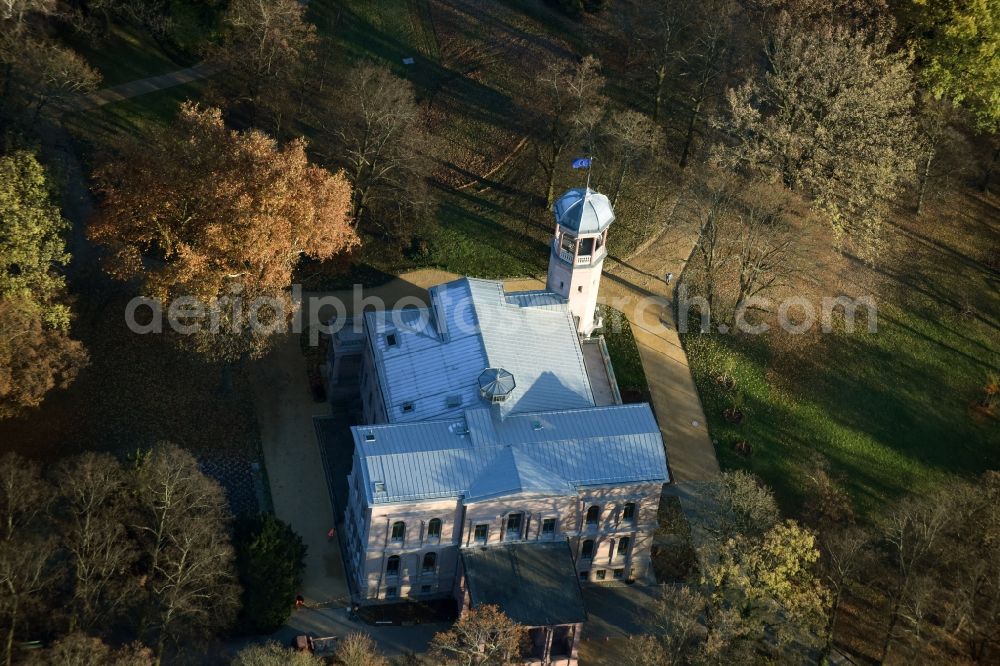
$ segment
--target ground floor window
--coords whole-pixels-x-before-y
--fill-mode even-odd
[[[394,586],[386,587],[386,598],[396,598],[398,595],[398,588]]]
[[[614,570],[613,575],[614,579],[620,579],[624,578],[624,569],[619,568]]]
[[[595,576],[597,580],[605,580],[606,576],[606,571],[604,570],[597,570]]]
[[[584,570],[586,571],[580,571],[579,574],[580,579],[585,581],[589,579],[589,570]]]
[[[480,524],[475,526],[474,533],[474,540],[478,543],[486,543],[488,539],[489,530],[489,526],[486,524]]]
[[[542,526],[542,532],[543,536],[552,536],[555,531],[555,518],[547,518],[543,519]]]

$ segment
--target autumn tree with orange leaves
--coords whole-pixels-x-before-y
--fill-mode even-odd
[[[177,319],[187,328],[183,341],[210,358],[229,361],[264,354],[274,333],[284,332],[295,308],[288,291],[294,269],[303,255],[325,260],[360,243],[350,220],[351,188],[342,172],[333,173],[309,163],[301,138],[282,146],[259,130],[236,132],[225,127],[220,110],[185,103],[173,125],[152,131],[151,136],[128,140],[95,173],[102,204],[89,229],[90,238],[108,250],[106,270],[121,280],[140,279],[145,294],[161,301],[166,316],[172,302]]]

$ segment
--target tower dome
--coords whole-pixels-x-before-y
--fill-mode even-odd
[[[609,200],[606,196],[588,188],[576,188],[566,192],[556,201],[553,207],[557,223],[565,229],[580,234],[595,234],[603,232],[616,218]]]

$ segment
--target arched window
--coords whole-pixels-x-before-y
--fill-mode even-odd
[[[623,537],[618,540],[617,549],[617,554],[619,557],[623,557],[627,556],[630,543],[630,537]]]
[[[391,540],[394,542],[403,542],[405,538],[405,525],[403,521],[398,521],[393,524],[391,530]]]
[[[592,559],[593,557],[595,542],[589,539],[583,542],[581,552],[581,559]]]
[[[428,522],[427,533],[428,538],[440,538],[441,534],[441,520],[436,518],[432,519]]]
[[[424,555],[422,566],[422,572],[429,572],[433,571],[436,565],[436,553],[430,552]]]
[[[600,508],[596,505],[592,505],[588,510],[586,516],[586,525],[597,525],[599,520],[600,514]]]
[[[387,561],[386,570],[386,575],[390,576],[394,576],[398,575],[399,571],[400,560],[399,556],[393,556],[389,557]]]

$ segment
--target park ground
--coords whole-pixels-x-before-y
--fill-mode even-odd
[[[793,514],[801,499],[799,478],[814,453],[822,454],[845,483],[863,515],[875,520],[889,500],[1000,465],[1000,429],[996,420],[973,407],[990,375],[1000,372],[1000,202],[970,187],[977,173],[954,173],[954,182],[932,198],[920,219],[902,205],[888,230],[889,255],[874,268],[858,262],[821,233],[809,245],[808,269],[792,279],[786,292],[809,296],[873,294],[878,304],[878,330],[792,336],[685,335],[683,341],[721,466],[753,470],[774,488],[784,508]],[[425,232],[428,252],[412,257],[371,244],[354,258],[353,272],[310,275],[311,288],[332,288],[356,280],[372,285],[410,270],[428,268],[494,278],[544,275],[551,222],[537,204],[539,188],[530,151],[523,148],[523,132],[504,112],[531,94],[518,64],[546,53],[598,52],[612,81],[622,65],[616,34],[604,19],[571,22],[539,3],[516,0],[485,5],[469,0],[396,0],[381,2],[312,0],[308,14],[335,43],[337,64],[368,57],[385,62],[414,83],[438,133],[451,147],[451,160],[435,174],[436,219]],[[129,291],[85,270],[70,279],[81,312],[74,329],[91,351],[92,365],[70,389],[53,394],[37,412],[0,424],[0,439],[25,452],[51,459],[90,448],[126,452],[167,438],[192,448],[224,479],[237,508],[267,503],[253,483],[253,463],[267,458],[254,397],[253,367],[212,366],[189,358],[160,337],[131,335],[120,316]],[[77,154],[84,174],[100,146],[116,135],[141,132],[172,117],[181,101],[207,99],[211,80],[200,80],[68,115],[69,143],[51,148]],[[689,248],[680,213],[659,230],[635,222],[617,224],[612,239],[609,277],[649,291]],[[166,53],[140,31],[124,31],[99,48],[81,44],[81,49],[112,86],[189,67],[197,59]],[[737,403],[749,416],[738,426],[725,421],[721,412]],[[753,446],[750,458],[735,455],[731,445],[744,439]],[[715,378],[724,373],[734,376],[736,389],[721,389]],[[643,361],[651,385],[662,378]],[[681,192],[684,175],[670,174]],[[402,66],[402,57],[415,57],[414,67]],[[561,186],[576,184],[568,170]],[[306,539],[315,541],[319,517]],[[59,176],[72,181],[72,167]],[[68,213],[79,228],[83,219]],[[613,97],[625,95],[612,84]],[[70,212],[80,201],[66,201]]]

